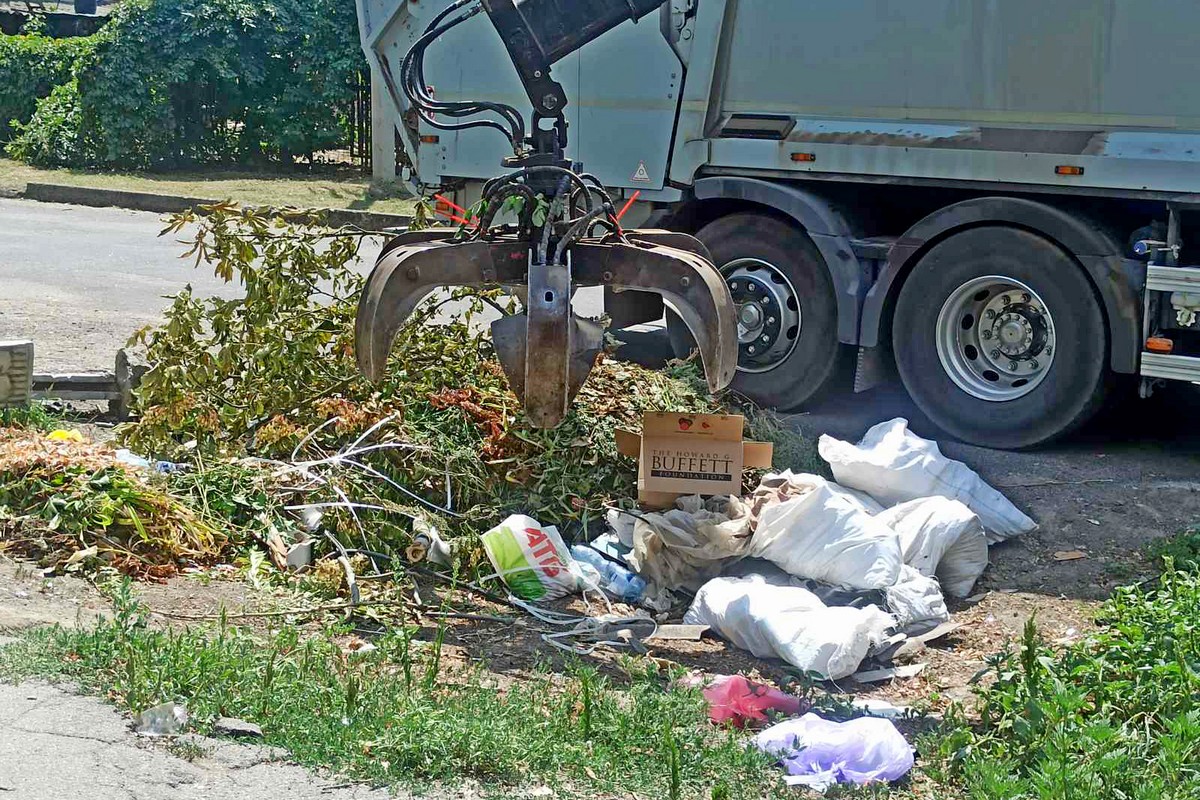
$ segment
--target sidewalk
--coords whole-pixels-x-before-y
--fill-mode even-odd
[[[14,686],[0,684],[0,796],[10,800],[240,800],[389,800],[392,796],[387,791],[325,779],[304,768],[286,763],[286,751],[191,735],[176,738],[174,750],[194,757],[189,760],[171,753],[166,739],[151,740],[132,734],[125,719],[115,709],[95,699],[75,695],[43,683],[29,682]]]

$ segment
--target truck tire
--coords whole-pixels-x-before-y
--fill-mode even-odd
[[[1003,449],[1029,448],[1065,435],[1085,423],[1101,406],[1108,382],[1109,347],[1106,323],[1100,300],[1079,264],[1056,244],[1036,234],[1010,227],[987,226],[955,234],[933,247],[918,263],[903,286],[896,305],[892,331],[895,357],[902,381],[915,403],[935,424],[953,436],[968,443]]]
[[[838,360],[837,313],[834,285],[819,251],[803,231],[779,219],[756,213],[739,213],[723,217],[705,226],[695,235],[709,248],[714,262],[725,276],[739,308],[739,369],[730,388],[761,405],[789,411],[801,405],[827,385]],[[673,351],[678,358],[687,357],[695,348],[691,335],[680,319],[668,309],[665,319]]]

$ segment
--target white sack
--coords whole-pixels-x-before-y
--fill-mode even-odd
[[[838,486],[818,476],[805,474],[791,477],[793,484],[802,484],[808,491],[761,510],[748,555],[767,559],[792,575],[855,589],[881,589],[894,584],[899,576],[902,560],[899,538],[888,526],[872,517],[861,503]]]
[[[900,581],[885,590],[886,605],[896,620],[898,630],[911,636],[927,632],[950,619],[941,589],[935,579],[922,574],[913,567],[906,565],[902,568]]]
[[[937,578],[944,592],[956,598],[967,597],[988,564],[988,547],[987,538],[978,516],[960,501],[939,497],[929,497],[902,503],[880,513],[876,518],[891,527],[899,536],[904,563],[915,568],[923,575]]]
[[[907,419],[898,418],[873,426],[856,446],[823,434],[819,441],[819,454],[830,464],[836,480],[847,487],[865,492],[886,507],[924,497],[937,496],[960,500],[979,516],[991,542],[1001,541],[1034,530],[1037,525],[965,464],[945,457],[935,443],[909,432]]]
[[[836,680],[853,674],[872,648],[881,644],[895,624],[893,617],[873,605],[863,608],[827,607],[807,589],[790,586],[772,586],[758,575],[742,578],[715,578],[701,588],[684,618],[685,624],[707,625],[728,641],[760,658],[777,657],[806,672],[814,673],[824,679]]]

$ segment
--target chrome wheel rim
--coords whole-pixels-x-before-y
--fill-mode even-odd
[[[1024,397],[1037,388],[1049,372],[1055,358],[1056,342],[1054,322],[1045,302],[1026,284],[1006,276],[985,276],[970,280],[951,293],[941,308],[936,324],[936,348],[942,367],[956,386],[973,397],[990,402],[1006,402]]]
[[[775,368],[792,354],[799,337],[801,318],[799,299],[791,282],[783,272],[772,264],[760,259],[746,258],[729,262],[722,269],[735,304],[738,326],[739,351],[738,372],[763,373]]]

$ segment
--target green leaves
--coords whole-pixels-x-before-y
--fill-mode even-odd
[[[337,0],[208,0],[200,5],[179,0],[130,0],[116,6],[107,25],[95,36],[59,43],[42,37],[0,37],[0,142],[7,136],[4,126],[11,117],[23,123],[8,151],[15,157],[41,165],[126,167],[139,169],[200,163],[280,161],[284,163],[344,144],[351,129],[350,112],[365,61],[360,49],[354,4]],[[52,88],[65,86],[75,77],[73,88],[51,95]]]

